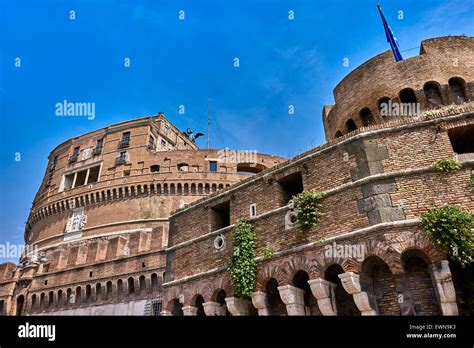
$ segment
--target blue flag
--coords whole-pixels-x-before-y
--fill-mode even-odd
[[[380,5],[377,5],[378,7],[379,12],[381,16],[387,40],[388,41],[390,45],[396,61],[398,62],[402,60],[403,60],[403,58],[399,50],[399,46],[397,40],[394,35],[383,14]]]

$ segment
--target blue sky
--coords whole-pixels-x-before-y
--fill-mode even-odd
[[[320,113],[324,104],[333,104],[332,89],[349,72],[369,58],[388,49],[375,1],[257,0],[227,0],[81,1],[0,0],[0,114],[2,125],[0,164],[0,243],[23,243],[23,230],[33,198],[44,174],[48,154],[58,144],[70,138],[114,123],[163,111],[172,122],[182,129],[189,127],[196,131],[206,132],[208,96],[212,97],[213,113],[211,137],[212,147],[246,149],[289,157],[325,142]],[[415,49],[402,53],[405,57],[417,55],[421,40],[432,37],[463,34],[473,36],[474,2],[462,0],[443,1],[379,0],[385,15],[399,41],[402,50]],[[63,101],[96,103],[96,116],[93,121],[83,117],[55,117],[55,104]],[[179,20],[179,10],[184,10],[185,20]],[[294,11],[294,20],[287,19],[289,10]],[[180,104],[185,106],[185,114],[178,114]],[[21,67],[15,67],[15,58],[21,58]],[[124,58],[130,58],[130,68],[124,66]],[[240,67],[234,67],[234,58],[240,58]],[[349,67],[343,67],[343,58],[349,58]],[[288,105],[294,105],[294,114],[288,114]],[[198,140],[198,145],[205,147],[205,137]],[[71,10],[75,12],[75,20],[69,20]],[[21,161],[15,161],[15,153],[20,153]],[[399,11],[403,11],[403,19],[398,19]]]

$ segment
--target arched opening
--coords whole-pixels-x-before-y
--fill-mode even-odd
[[[267,168],[263,165],[258,163],[252,162],[248,162],[244,163],[238,163],[237,166],[237,173],[240,174],[255,174],[260,172],[266,169]]]
[[[230,314],[230,313],[227,309],[227,307],[225,299],[227,297],[226,292],[222,289],[220,289],[220,290],[214,293],[213,300],[218,303],[224,308],[226,313],[225,315],[229,316]]]
[[[156,273],[153,273],[151,276],[151,285],[152,291],[154,291],[158,289],[158,277]]]
[[[171,305],[171,314],[174,316],[183,316],[183,312],[182,307],[184,306],[180,303],[179,299],[173,299]]]
[[[415,315],[440,315],[440,310],[435,291],[433,287],[433,282],[430,274],[428,270],[428,266],[430,262],[428,257],[420,250],[412,249],[404,252],[401,256],[402,263],[405,270],[406,278],[411,297],[413,301]]]
[[[33,294],[31,298],[31,309],[34,310],[36,309],[37,302],[37,298],[36,294]]]
[[[70,288],[69,287],[66,291],[66,305],[73,304],[74,300],[73,302],[72,295],[72,289]]]
[[[368,108],[364,108],[359,112],[359,116],[363,125],[364,126],[368,126],[376,123],[370,109]]]
[[[388,97],[383,97],[379,99],[377,104],[380,115],[385,118],[386,117],[390,116],[390,98]]]
[[[82,290],[80,286],[76,288],[75,299],[75,304],[80,304],[81,302],[81,294]]]
[[[123,294],[123,282],[120,278],[117,282],[117,297],[121,297]]]
[[[443,105],[442,98],[439,86],[436,82],[432,81],[425,83],[424,87],[423,88],[427,103],[427,107],[431,109],[438,108],[442,107]]]
[[[346,122],[345,127],[346,125],[346,133],[349,133],[353,131],[357,130],[357,127],[353,119],[348,119]]]
[[[341,281],[338,275],[344,273],[343,268],[338,264],[333,264],[326,269],[324,279],[336,285],[335,292],[335,299],[337,310],[337,315],[344,316],[357,316],[361,314],[354,302],[353,296],[346,292],[341,283]]]
[[[361,272],[360,279],[362,290],[368,293],[369,296],[373,296],[373,299],[376,303],[379,315],[400,315],[400,307],[398,301],[398,297],[393,276],[387,264],[383,260],[376,256],[370,256],[363,261],[361,268]]]
[[[45,295],[46,294],[42,293],[40,295],[40,309],[43,310],[45,306]]]
[[[48,308],[52,308],[53,307],[54,299],[54,295],[53,291],[50,291],[48,294]]]
[[[57,296],[57,306],[59,307],[63,306],[64,302],[63,304],[63,291],[61,290],[59,290]]]
[[[317,302],[317,300],[312,294],[310,286],[308,282],[310,276],[304,271],[298,271],[293,278],[293,285],[303,290],[304,292],[304,298],[305,314],[314,316],[315,315],[321,315]]]
[[[96,301],[98,301],[102,300],[102,287],[101,283],[97,283],[96,286],[96,296],[95,294]]]
[[[401,103],[417,103],[417,100],[416,95],[413,89],[409,88],[404,88],[406,89],[401,90],[399,94],[399,98]]]
[[[338,138],[343,136],[342,132],[338,130],[335,134],[335,138]]]
[[[472,264],[461,267],[459,263],[455,261],[450,260],[449,265],[452,274],[452,278],[455,289],[457,302],[458,304],[459,315],[470,316],[474,315],[474,272],[474,268]]]
[[[106,298],[107,300],[111,300],[112,298],[112,294],[113,290],[112,287],[112,283],[113,282],[109,281],[106,284]]]
[[[133,277],[129,277],[128,280],[128,292],[129,294],[133,294],[135,292],[134,281]]]
[[[17,297],[16,308],[16,315],[19,316],[23,315],[24,299],[24,295],[21,295]]]
[[[267,305],[268,311],[270,316],[286,316],[287,314],[286,306],[281,299],[278,287],[279,286],[277,280],[272,277],[267,283],[265,287]]]
[[[145,276],[143,275],[139,277],[139,292],[140,294],[144,294],[146,290],[146,287]]]
[[[91,300],[91,285],[87,285],[86,287],[85,302],[90,302]]]
[[[202,295],[197,295],[195,301],[194,300],[194,305],[197,309],[197,311],[196,315],[199,316],[205,316],[204,307],[203,308],[204,299]]]
[[[467,101],[466,94],[466,85],[465,80],[459,77],[453,77],[448,81],[451,99],[451,102],[455,104],[462,104],[466,102]]]

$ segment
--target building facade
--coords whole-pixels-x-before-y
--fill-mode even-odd
[[[162,115],[118,124],[67,141],[51,152],[45,177],[35,199],[25,232],[25,242],[35,249],[22,257],[19,265],[9,263],[0,265],[0,299],[3,313],[14,315],[27,314],[294,315],[450,315],[467,314],[468,293],[461,285],[468,272],[450,263],[446,251],[435,247],[420,225],[419,216],[430,207],[444,204],[457,205],[473,213],[474,119],[474,39],[469,37],[442,37],[422,42],[419,56],[396,63],[389,51],[374,57],[349,74],[334,90],[335,105],[322,108],[327,143],[288,160],[268,155],[256,155],[257,160],[225,160],[230,154],[215,150],[200,150]],[[236,297],[226,268],[232,249],[232,229],[238,218],[248,218],[253,223],[257,240],[257,278],[251,301]],[[295,208],[290,199],[296,194],[310,188],[324,193],[321,222],[314,228],[303,232],[295,221]],[[447,174],[435,171],[433,161],[454,158],[463,164],[461,169]],[[395,106],[411,105],[407,115]]]

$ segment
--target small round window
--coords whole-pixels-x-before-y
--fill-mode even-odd
[[[225,246],[225,239],[224,235],[219,235],[215,238],[214,243],[214,247],[216,250],[220,250],[224,248]]]

